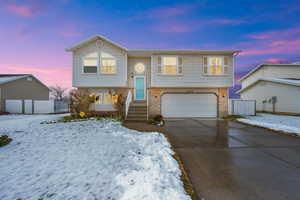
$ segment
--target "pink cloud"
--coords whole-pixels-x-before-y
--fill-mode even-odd
[[[292,54],[300,52],[300,38],[296,38],[298,39],[290,40],[282,40],[274,41],[266,43],[263,42],[263,43],[258,42],[258,43],[253,42],[251,46],[255,46],[258,48],[251,48],[250,46],[247,50],[247,47],[243,49],[246,49],[239,55],[254,55],[273,54]]]
[[[263,60],[263,63],[271,63],[275,64],[280,63],[284,63],[285,61],[285,59],[275,58],[271,58]]]
[[[22,5],[14,3],[9,3],[11,4],[6,5],[6,9],[10,12],[17,15],[24,17],[32,17],[35,13],[34,9],[29,5]]]
[[[213,23],[214,23],[222,25],[237,25],[245,23],[245,21],[236,19],[215,19],[210,21]]]
[[[258,33],[252,34],[248,36],[250,38],[260,40],[270,39],[279,38],[285,38],[294,36],[300,33],[300,28],[296,27],[297,28],[291,28],[282,30],[266,31],[268,32]]]
[[[185,4],[179,4],[181,5],[176,5],[172,7],[162,7],[155,9],[151,10],[147,16],[149,17],[147,18],[168,18],[177,16],[182,15],[186,13],[191,10],[194,6],[193,5]]]
[[[172,23],[168,22],[170,23],[162,23],[152,28],[155,30],[155,31],[167,33],[179,33],[190,32],[190,31],[194,30],[194,28],[190,26],[185,25],[175,22],[170,22]]]
[[[36,68],[30,67],[26,67],[10,66],[12,67],[7,67],[7,69],[18,71],[22,71],[27,73],[38,72],[36,73],[49,74],[56,73],[60,71],[61,70],[53,69],[55,70],[51,69],[46,69]]]
[[[59,32],[61,36],[66,37],[77,37],[82,35],[83,34],[79,32],[74,30],[64,30]]]
[[[60,86],[68,88],[72,87],[71,82],[72,84],[71,78],[72,74],[71,69],[70,67],[60,68],[49,69],[34,67],[14,66],[10,66],[8,67],[0,64],[1,70],[2,68],[1,73],[18,74],[32,74],[35,76],[48,86],[60,85]]]

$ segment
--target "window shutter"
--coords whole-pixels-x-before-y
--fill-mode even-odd
[[[161,70],[162,66],[162,63],[161,56],[158,56],[158,60],[157,69],[157,73],[160,73],[158,74],[162,73],[162,68]]]
[[[183,58],[182,57],[178,57],[178,74],[182,74],[183,72]]]
[[[223,73],[226,74],[228,74],[229,70],[229,57],[225,56],[224,59],[223,63],[224,63],[223,69]]]
[[[208,74],[208,57],[204,56],[203,59],[203,72],[204,74]]]

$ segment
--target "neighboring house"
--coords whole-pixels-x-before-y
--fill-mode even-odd
[[[49,88],[31,74],[0,74],[0,111],[5,111],[5,100],[24,100],[28,99],[37,100],[49,100]]]
[[[256,107],[257,111],[263,111],[289,113],[300,113],[300,62],[290,64],[263,64],[259,65],[239,80],[241,81],[242,87],[238,92],[242,99],[255,100],[257,105]]]
[[[228,114],[228,89],[234,85],[234,56],[240,51],[173,50],[136,50],[128,49],[100,35],[97,35],[66,50],[73,53],[73,87],[96,94],[96,97],[93,109],[97,111],[107,111],[114,110],[114,104],[116,100],[116,94],[120,93],[127,97],[126,112],[129,106],[129,111],[128,118],[137,119],[143,119],[155,116],[160,114],[167,118],[206,117],[220,117]]]

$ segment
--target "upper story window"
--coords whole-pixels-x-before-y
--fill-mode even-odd
[[[103,52],[101,52],[101,73],[108,74],[115,74],[116,72],[116,61],[115,57],[114,57],[110,54]]]
[[[145,65],[142,63],[137,63],[134,67],[134,69],[135,73],[139,74],[143,74],[145,71]]]
[[[203,73],[206,75],[227,75],[228,73],[228,68],[229,66],[228,61],[228,57],[218,56],[210,56],[208,57],[204,57],[204,60],[203,65],[204,63],[203,69]]]
[[[92,52],[94,53],[87,54],[87,55],[83,57],[83,73],[89,74],[93,74],[98,73],[98,72],[100,68],[100,72],[104,74],[115,74],[116,72],[117,64],[116,66],[116,61],[115,57],[110,54],[105,52],[101,52],[100,54],[97,52]]]
[[[89,54],[88,53],[85,57],[84,55],[83,62],[83,73],[91,74],[99,72],[98,71],[98,53],[96,52],[94,52]]]
[[[158,73],[160,73],[164,75],[175,75],[182,74],[182,57],[172,56],[161,56],[163,57],[158,57]]]

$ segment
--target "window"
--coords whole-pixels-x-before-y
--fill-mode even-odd
[[[176,75],[177,73],[177,57],[162,57],[162,74],[171,75]]]
[[[94,104],[116,104],[118,101],[118,96],[117,94],[113,94],[106,92],[102,92],[104,93],[93,93],[90,95],[94,97]]]
[[[100,56],[98,52],[93,52],[88,54],[83,57],[83,73],[89,74],[93,74],[98,73],[98,69],[100,66],[100,72],[104,74],[115,74],[116,72],[116,68],[117,66],[115,57],[114,57],[110,54],[105,52],[101,52]]]
[[[145,65],[142,63],[137,63],[134,67],[135,73],[139,74],[143,74],[145,71]]]
[[[102,102],[102,94],[92,94],[94,98],[94,103],[97,104],[101,104]]]
[[[101,52],[101,73],[108,74],[115,74],[116,72],[116,60],[111,54],[103,52]]]
[[[228,57],[214,56],[216,57],[205,57],[204,56],[203,69],[204,74],[209,75],[224,75],[228,74]]]
[[[97,59],[84,59],[83,62],[83,72],[86,73],[97,73],[97,67],[98,69],[97,64],[98,63]]]

